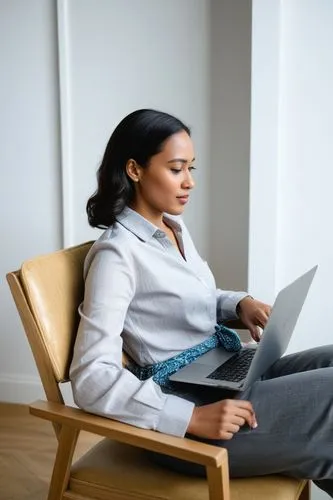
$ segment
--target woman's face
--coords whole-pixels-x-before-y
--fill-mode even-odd
[[[151,157],[149,164],[145,168],[137,167],[137,176],[135,184],[136,190],[135,198],[132,204],[132,208],[148,219],[152,220],[159,216],[164,212],[174,215],[180,215],[184,210],[185,206],[188,201],[190,192],[194,185],[194,181],[192,177],[194,154],[193,144],[190,137],[184,130],[173,135],[167,139],[161,152]]]

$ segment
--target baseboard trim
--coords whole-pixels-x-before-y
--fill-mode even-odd
[[[37,399],[45,399],[45,394],[41,383],[38,377],[28,376],[23,376],[25,377],[9,374],[0,374],[0,401],[12,403],[17,403],[28,404]]]
[[[46,399],[45,393],[39,378],[32,376],[25,376],[25,377],[9,374],[0,374],[0,402],[28,404],[38,399]],[[60,389],[64,399],[65,403],[71,406],[76,406],[73,399],[70,383],[61,384]]]

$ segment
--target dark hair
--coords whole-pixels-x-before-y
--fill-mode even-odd
[[[127,174],[125,167],[129,159],[133,159],[142,167],[146,167],[151,157],[161,151],[166,140],[174,134],[183,130],[190,134],[190,129],[178,119],[169,114],[151,109],[142,109],[133,112],[125,117],[116,127],[109,140],[100,166],[97,173],[98,189],[89,199],[86,207],[89,224],[94,227],[105,228],[113,224],[117,215],[132,201],[135,192],[133,182]]]

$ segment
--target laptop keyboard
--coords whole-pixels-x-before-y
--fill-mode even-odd
[[[232,382],[238,382],[242,380],[246,377],[248,371],[254,355],[256,351],[255,349],[243,349],[239,352],[238,352],[228,360],[215,369],[212,373],[206,377],[210,379],[231,381]]]

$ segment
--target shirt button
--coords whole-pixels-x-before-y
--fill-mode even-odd
[[[161,238],[165,237],[165,233],[162,231],[158,230],[155,232],[155,236],[158,238]]]

